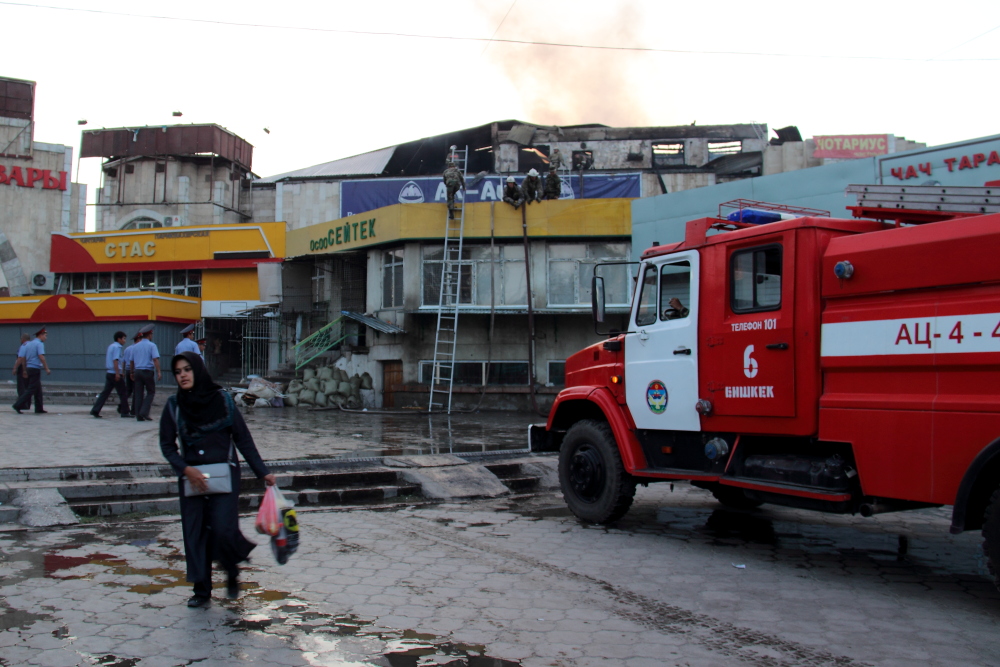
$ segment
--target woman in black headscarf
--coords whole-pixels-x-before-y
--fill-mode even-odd
[[[200,356],[192,351],[173,356],[171,365],[178,388],[177,393],[169,398],[160,420],[160,443],[162,453],[181,477],[179,481],[182,523],[187,566],[187,581],[194,583],[194,594],[188,601],[188,607],[202,607],[210,602],[212,561],[218,561],[227,574],[227,595],[233,600],[239,595],[238,564],[244,561],[256,545],[245,538],[239,529],[238,514],[240,470],[233,443],[257,477],[272,485],[276,482],[258,453],[252,437],[232,398],[212,380]],[[197,492],[207,489],[207,479],[195,466],[228,462],[232,484],[230,493],[185,496],[185,479]]]

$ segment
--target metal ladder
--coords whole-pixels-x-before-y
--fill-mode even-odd
[[[443,411],[450,414],[452,407],[452,394],[461,284],[461,272],[464,229],[464,191],[460,190],[456,195],[454,206],[446,217],[443,250],[443,257],[432,372],[428,412]],[[465,184],[467,175],[467,146],[460,151],[456,146],[450,146],[449,161],[455,163]],[[463,199],[459,200],[460,193]]]

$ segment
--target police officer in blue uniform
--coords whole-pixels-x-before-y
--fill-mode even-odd
[[[134,367],[133,358],[135,344],[142,340],[142,334],[136,333],[133,338],[133,344],[123,350],[122,363],[126,393],[126,407],[128,411],[126,416],[133,417],[135,416],[131,409],[131,403],[134,392]]]
[[[138,421],[153,421],[149,416],[155,394],[155,382],[162,378],[158,347],[152,342],[154,325],[148,324],[138,331],[144,337],[134,347],[132,358],[132,363],[134,370],[135,392],[133,402],[133,411]]]
[[[29,342],[25,347],[24,357],[19,357],[24,377],[27,381],[26,389],[18,398],[12,407],[19,414],[28,407],[32,397],[34,398],[36,414],[46,414],[43,405],[41,378],[41,372],[44,368],[46,374],[52,374],[46,362],[44,344],[47,339],[47,331],[43,326],[35,335],[35,339]]]
[[[30,334],[23,333],[21,336],[21,342],[18,350],[16,354],[15,364],[13,368],[13,374],[16,379],[16,393],[18,397],[24,392],[27,386],[26,379],[24,375],[23,364],[26,347],[31,338]],[[30,407],[31,400],[29,399],[27,407]]]
[[[121,417],[129,417],[129,410],[124,379],[125,370],[122,364],[123,350],[123,345],[126,339],[126,334],[122,331],[117,331],[112,342],[106,350],[106,365],[105,386],[97,398],[90,414],[96,418],[101,418],[101,411],[112,390],[116,390],[120,400],[118,411]]]
[[[195,324],[190,324],[179,332],[183,335],[182,339],[175,347],[174,356],[179,355],[185,352],[192,352],[200,354],[200,349],[198,344],[194,338],[194,334]]]

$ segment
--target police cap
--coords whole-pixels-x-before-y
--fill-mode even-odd
[[[192,332],[195,328],[195,324],[192,323],[187,326],[180,331],[181,335],[185,335]]]
[[[34,335],[36,336],[36,337],[47,333],[46,327],[42,326],[38,331],[36,331]]]
[[[150,333],[154,330],[154,324],[151,323],[146,325],[140,329],[138,333],[143,336]]]

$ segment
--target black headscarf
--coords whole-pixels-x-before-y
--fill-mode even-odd
[[[184,352],[173,357],[171,361],[171,372],[175,369],[176,363],[182,359],[190,363],[194,376],[194,387],[188,391],[179,387],[173,401],[178,409],[178,429],[187,444],[193,444],[204,437],[209,433],[232,425],[232,416],[235,406],[231,398],[210,376],[200,355],[193,352]]]

